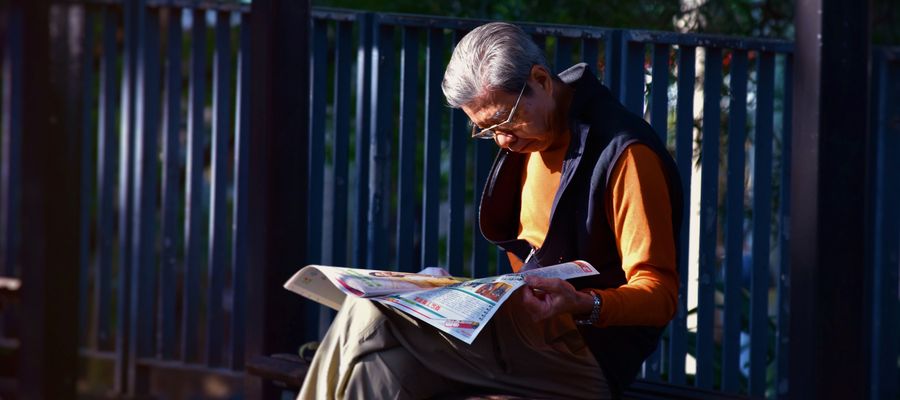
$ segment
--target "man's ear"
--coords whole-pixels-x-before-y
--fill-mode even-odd
[[[555,87],[555,82],[550,72],[544,67],[540,65],[534,65],[531,69],[530,78],[536,82],[546,93],[552,97]]]

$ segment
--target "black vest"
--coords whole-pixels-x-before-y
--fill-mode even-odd
[[[569,118],[572,137],[563,164],[559,188],[554,198],[548,232],[542,246],[524,266],[523,270],[579,259],[588,261],[599,271],[599,275],[571,281],[576,288],[615,288],[626,283],[613,231],[606,215],[606,188],[610,173],[627,145],[638,143],[646,145],[658,155],[665,173],[672,210],[672,232],[677,253],[679,231],[682,220],[683,191],[677,168],[662,142],[647,122],[625,109],[586,67],[582,62],[561,73],[560,78],[574,89]],[[479,221],[482,233],[487,240],[525,260],[531,250],[530,244],[523,240],[516,239],[519,221],[521,194],[521,178],[525,155],[501,150],[495,159],[481,198]],[[618,326],[602,328],[581,327],[580,331],[598,362],[603,369],[614,393],[619,394],[634,379],[644,359],[655,350],[662,328],[641,326]]]

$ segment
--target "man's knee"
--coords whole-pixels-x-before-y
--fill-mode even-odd
[[[384,398],[388,399],[427,398],[432,397],[443,392],[448,386],[440,376],[430,371],[406,350],[402,346],[367,354],[357,359],[347,381],[344,398]]]
[[[387,320],[382,310],[375,305],[371,300],[348,296],[344,302],[338,315],[333,322],[331,329],[338,329],[340,336],[351,335],[354,337],[353,341],[356,342],[362,341],[373,334],[383,326]]]

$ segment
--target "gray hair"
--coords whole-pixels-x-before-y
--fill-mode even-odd
[[[442,89],[449,105],[454,108],[458,108],[470,102],[486,90],[502,89],[511,92],[518,92],[526,82],[533,65],[541,65],[549,70],[543,51],[536,44],[522,29],[515,25],[503,22],[493,22],[478,27],[463,37],[454,50],[444,75]]]

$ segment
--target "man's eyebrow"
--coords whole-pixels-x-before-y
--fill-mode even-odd
[[[510,112],[510,110],[504,109],[500,109],[494,113],[491,118],[499,120],[498,122],[504,121],[508,116]]]
[[[501,122],[505,121],[508,117],[510,110],[500,109],[487,119],[488,123],[487,126],[498,124]],[[479,129],[484,129],[479,126],[470,119],[466,122],[469,128],[476,127]]]
[[[487,119],[487,123],[490,125],[488,126],[498,124],[502,122],[507,120],[510,110],[502,109],[497,111]]]

